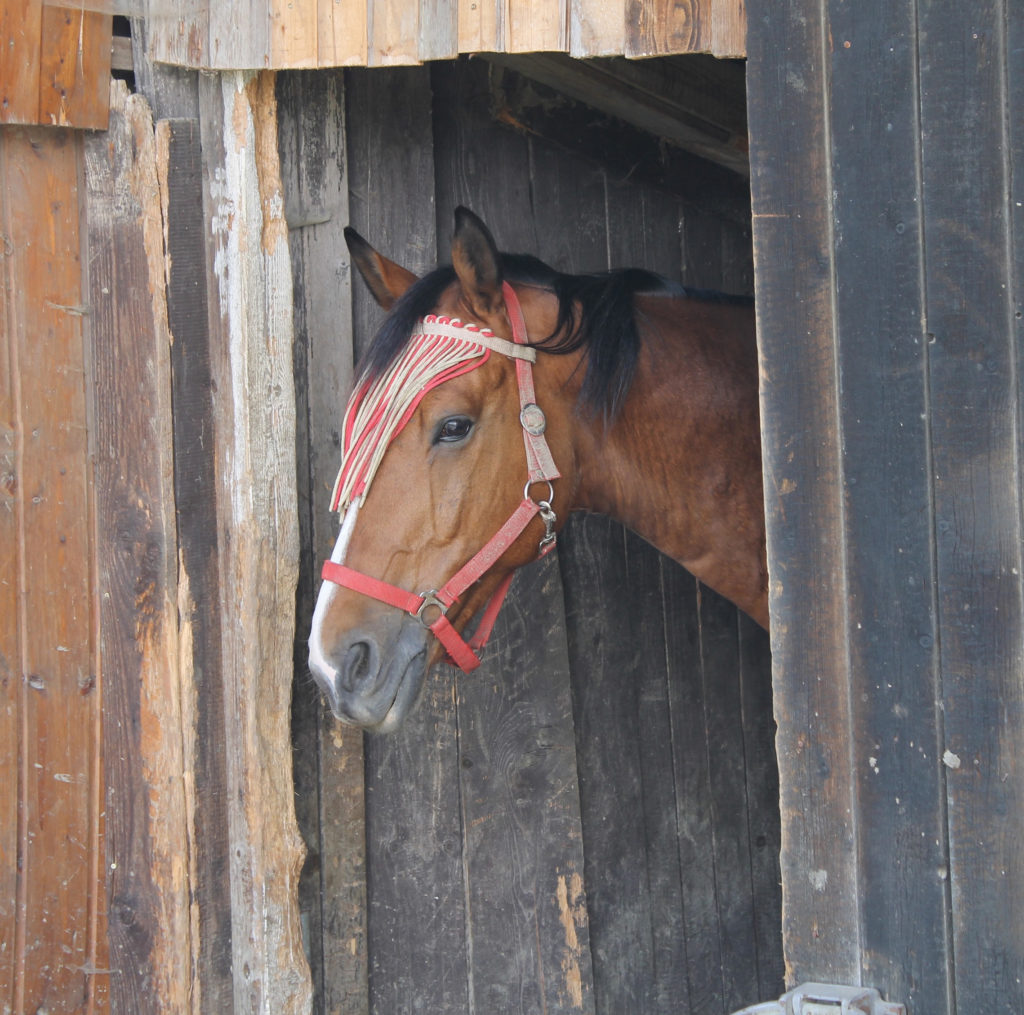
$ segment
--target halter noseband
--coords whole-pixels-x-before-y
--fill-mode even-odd
[[[560,476],[544,435],[546,423],[543,411],[536,405],[532,369],[535,353],[528,344],[525,323],[517,296],[506,282],[502,287],[512,327],[513,344],[499,338],[487,330],[441,318],[425,318],[420,332],[413,336],[403,358],[418,355],[417,340],[451,339],[481,347],[480,360],[469,367],[446,366],[435,378],[434,384],[424,382],[413,394],[406,393],[409,404],[398,408],[398,416],[388,431],[374,430],[376,440],[362,441],[353,422],[368,392],[365,385],[356,390],[346,415],[346,438],[352,440],[350,456],[348,443],[332,505],[337,510],[347,499],[348,507],[335,551],[322,567],[322,578],[408,612],[441,640],[450,661],[468,673],[481,663],[478,654],[487,642],[515,572],[505,577],[487,604],[472,640],[464,640],[447,618],[447,612],[468,588],[478,581],[513,544],[538,514],[545,525],[545,533],[538,546],[538,558],[553,550],[556,539],[552,481]],[[498,531],[443,587],[415,594],[345,566],[343,560],[360,505],[387,444],[405,424],[426,389],[484,363],[488,350],[495,350],[515,360],[528,475],[521,503]],[[528,494],[533,483],[548,483],[548,498],[535,501]],[[382,407],[369,405],[372,424],[379,422]],[[382,387],[382,394],[390,394],[390,382]],[[352,467],[359,453],[362,457],[356,470]]]

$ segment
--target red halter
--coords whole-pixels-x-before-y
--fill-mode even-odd
[[[519,537],[538,513],[545,524],[545,533],[539,544],[538,558],[554,549],[556,539],[554,528],[556,517],[551,505],[554,493],[550,482],[559,476],[544,435],[545,416],[536,404],[531,362],[527,359],[515,359],[528,472],[523,500],[497,533],[440,589],[415,594],[330,560],[323,563],[322,578],[403,610],[415,617],[439,639],[447,652],[448,660],[468,673],[481,663],[478,654],[487,642],[513,577],[511,572],[501,583],[486,607],[473,638],[467,643],[447,619],[447,612],[463,593],[486,573]],[[510,286],[504,282],[503,291],[511,322],[515,345],[527,345],[526,327],[518,299]],[[529,486],[538,482],[548,483],[548,499],[535,501],[529,497]],[[426,614],[436,610],[437,617],[431,621]]]

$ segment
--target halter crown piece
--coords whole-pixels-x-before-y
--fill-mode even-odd
[[[513,342],[501,338],[485,327],[431,314],[422,319],[399,358],[377,379],[362,378],[349,400],[343,422],[341,466],[333,493],[331,507],[345,514],[342,528],[332,556],[323,566],[323,578],[407,611],[429,628],[445,646],[449,660],[468,673],[480,663],[477,653],[486,643],[512,579],[511,572],[493,595],[470,642],[464,641],[445,616],[458,597],[490,568],[539,514],[546,526],[538,555],[543,556],[555,546],[552,480],[560,477],[544,435],[545,416],[536,404],[532,372],[537,353],[528,343],[522,311],[513,289],[504,282],[503,291],[513,330]],[[451,379],[484,365],[493,351],[515,360],[528,475],[522,502],[496,534],[442,588],[417,595],[344,566],[344,560],[359,511],[389,445],[402,430],[427,392]],[[535,501],[528,496],[531,483],[548,482],[548,499]],[[427,618],[428,607],[438,614],[435,620]]]

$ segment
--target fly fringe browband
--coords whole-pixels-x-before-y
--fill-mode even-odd
[[[430,314],[421,320],[404,351],[379,378],[361,380],[350,399],[343,420],[342,461],[332,497],[332,509],[344,512],[344,521],[331,558],[323,565],[323,578],[411,613],[440,639],[450,660],[468,673],[480,663],[478,653],[486,643],[512,579],[511,573],[504,579],[486,607],[473,639],[467,643],[447,619],[446,613],[463,592],[482,577],[539,514],[546,528],[537,553],[542,556],[555,547],[552,481],[560,476],[544,435],[546,420],[535,400],[532,365],[536,360],[536,350],[528,344],[524,318],[514,290],[503,282],[503,291],[513,330],[512,343],[484,327]],[[527,458],[527,480],[522,501],[499,531],[442,587],[416,595],[343,565],[358,512],[389,445],[405,426],[426,393],[448,380],[484,365],[493,350],[515,361],[520,400],[520,416]],[[528,494],[531,483],[547,482],[549,497],[535,502]]]

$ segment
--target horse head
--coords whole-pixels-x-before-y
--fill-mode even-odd
[[[387,316],[370,349],[344,418],[342,462],[333,505],[344,519],[317,601],[310,639],[310,669],[338,718],[382,732],[398,726],[418,701],[428,667],[446,655],[467,671],[475,665],[481,638],[468,644],[461,634],[479,612],[484,639],[515,569],[547,551],[564,516],[572,486],[571,401],[562,390],[571,371],[560,370],[561,380],[534,375],[532,336],[546,337],[558,330],[557,300],[542,286],[519,285],[517,293],[503,278],[502,259],[487,228],[473,213],[459,208],[451,247],[452,265],[420,278],[381,255],[351,229],[345,232],[354,263]]]

